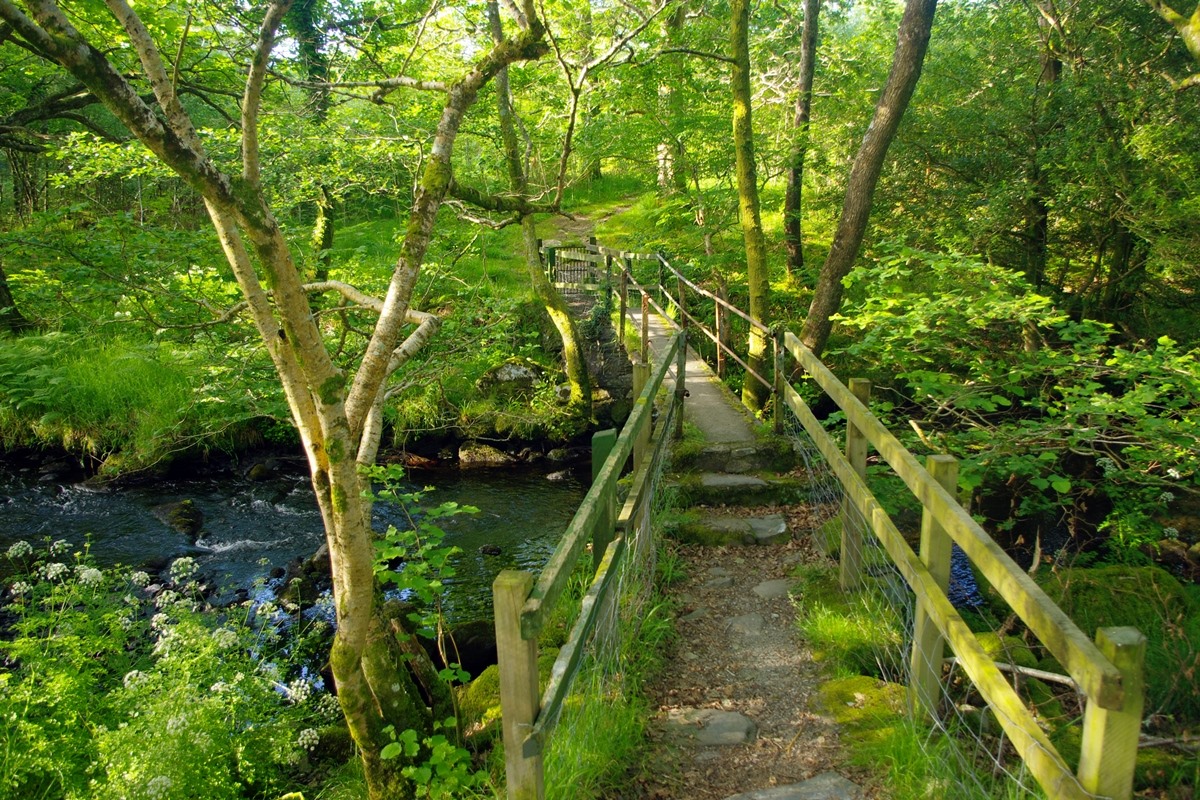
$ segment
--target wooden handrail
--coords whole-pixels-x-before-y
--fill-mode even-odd
[[[936,518],[989,582],[1029,627],[1087,695],[1105,708],[1120,708],[1123,701],[1122,675],[1076,625],[973,519],[954,497],[934,480],[915,458],[794,334],[786,333],[784,346],[845,413],[848,419],[861,429],[878,452],[912,492]]]
[[[611,456],[604,464],[542,572],[524,605],[521,615],[521,632],[525,639],[534,639],[543,627],[549,613],[565,588],[575,564],[583,551],[604,511],[603,505],[608,494],[614,490],[615,484],[626,461],[631,454],[638,433],[642,426],[650,424],[654,398],[666,375],[680,347],[684,346],[684,334],[676,334],[669,343],[662,361],[639,397],[617,440]]]

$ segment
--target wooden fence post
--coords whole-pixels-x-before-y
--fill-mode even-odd
[[[844,497],[842,507],[842,532],[840,548],[840,585],[843,591],[855,591],[862,586],[864,525],[854,510],[853,504],[849,497]],[[857,474],[865,480],[868,441],[865,436],[853,423],[848,421],[846,435],[846,458]],[[849,382],[849,389],[862,403],[868,404],[871,391],[871,381],[860,378],[852,378]]]
[[[556,258],[556,248],[550,247],[545,249],[546,261],[545,268],[550,281],[556,283],[556,275],[555,275],[557,259]]]
[[[625,342],[625,325],[628,309],[628,274],[622,269],[619,280],[619,321],[617,327],[617,335],[618,341],[623,347]]]
[[[910,680],[912,709],[915,716],[922,716],[931,721],[936,719],[939,701],[942,666],[945,650],[944,639],[929,614],[926,603],[918,595],[914,623],[914,635],[910,664]],[[951,564],[952,540],[927,507],[923,512],[920,543],[920,557],[943,592],[948,589]],[[931,476],[952,495],[957,496],[958,464],[954,457],[947,455],[932,455],[927,460],[926,467]]]
[[[492,583],[499,673],[503,739],[505,748],[507,795],[509,800],[543,800],[545,794],[542,754],[525,757],[524,743],[539,710],[539,695],[536,639],[524,640],[521,635],[520,614],[534,583],[532,574],[524,571],[503,570]]]
[[[652,424],[648,418],[646,424],[636,435],[633,452],[634,475],[638,473],[645,462],[645,457],[650,439]],[[632,370],[632,388],[634,404],[634,408],[650,378],[651,368],[649,364],[645,362],[634,363]]]
[[[784,409],[785,363],[784,330],[783,326],[776,326],[771,330],[774,356],[773,365],[774,372],[773,379],[773,430],[776,436],[782,435],[784,431]]]
[[[592,533],[593,566],[598,569],[604,556],[605,550],[612,540],[617,516],[615,486],[610,486],[601,499],[602,512],[596,522],[596,526]],[[607,429],[595,433],[592,438],[592,478],[594,482],[615,446],[619,433],[614,429]]]
[[[1084,714],[1081,753],[1077,775],[1086,792],[1118,800],[1131,799],[1144,699],[1143,663],[1146,649],[1146,637],[1134,627],[1110,627],[1097,630],[1096,643],[1101,652],[1122,673],[1124,698],[1121,709],[1105,709],[1089,697]]]
[[[648,294],[643,293],[641,297],[641,347],[640,358],[643,363],[649,363],[649,324],[648,319],[650,306]]]
[[[612,306],[612,300],[614,288],[613,283],[613,264],[614,258],[610,255],[604,255],[605,273],[605,309],[608,314],[611,314]]]
[[[727,311],[722,302],[716,303],[715,321],[717,345],[717,374],[720,379],[724,380],[727,370],[725,349],[728,345],[729,336],[727,320]],[[725,279],[719,275],[716,294],[720,301],[728,302]]]
[[[686,288],[682,276],[677,276],[677,297],[676,304],[679,309],[680,317],[679,322],[680,326],[686,328],[688,325],[688,319],[686,307],[686,297],[685,292]]]
[[[683,438],[683,405],[686,394],[685,379],[687,356],[687,329],[685,328],[681,331],[682,337],[679,348],[676,369],[675,400],[677,407],[677,413],[673,435],[674,439],[679,440]]]

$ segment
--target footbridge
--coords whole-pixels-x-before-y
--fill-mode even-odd
[[[940,742],[938,753],[967,749],[964,759],[989,768],[1014,795],[1032,792],[1051,798],[1130,798],[1141,723],[1144,638],[1135,628],[1105,628],[1089,639],[959,504],[956,461],[939,453],[919,461],[870,411],[871,384],[855,378],[843,383],[787,329],[768,329],[728,302],[720,284],[702,285],[663,256],[608,249],[593,241],[579,245],[543,244],[545,268],[556,285],[594,290],[612,310],[634,364],[634,409],[620,431],[597,435],[594,445],[594,483],[541,573],[504,571],[494,585],[508,798],[546,797],[545,764],[558,736],[570,736],[572,697],[582,684],[621,680],[620,641],[636,641],[646,618],[664,521],[661,513],[686,486],[713,486],[706,503],[734,502],[737,487],[776,480],[780,453],[801,459],[804,485],[830,487],[818,501],[827,511],[805,528],[787,530],[785,538],[810,540],[837,560],[837,584],[847,596],[877,596],[881,613],[895,619],[896,639],[892,652],[876,656],[878,678],[900,687],[907,713]],[[978,577],[1006,623],[1003,630],[981,629],[976,615],[969,621],[950,599],[952,563]],[[875,495],[876,471],[868,478],[868,458],[890,471],[923,509],[919,531],[901,531]],[[770,390],[769,415],[761,420],[742,407],[720,379],[735,368]],[[992,646],[1017,626],[1059,666],[1054,672],[1023,667],[1005,648]],[[1052,738],[1039,708],[1046,683],[1064,687],[1079,713]],[[767,375],[752,371],[740,346],[753,326],[773,342]],[[744,798],[851,797],[834,776],[832,794],[813,794],[802,788],[745,786]],[[800,392],[832,398],[845,421],[839,429],[821,424]],[[538,668],[556,619],[571,622],[550,668]],[[777,535],[736,535],[748,544],[778,542]],[[687,723],[699,731],[716,723],[703,713]],[[743,505],[732,516],[754,517]],[[690,463],[698,474],[682,474]]]

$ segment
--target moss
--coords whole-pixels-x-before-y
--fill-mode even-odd
[[[345,375],[339,372],[324,381],[321,385],[318,392],[321,402],[326,405],[332,405],[338,402],[342,399],[342,393],[345,383]]]
[[[1032,650],[1020,639],[1016,637],[1001,637],[995,633],[990,632],[978,634],[978,639],[985,652],[993,661],[1014,664],[1021,667],[1034,668],[1038,666],[1038,659]]]
[[[1147,691],[1146,713],[1170,713],[1189,721],[1200,721],[1200,681],[1195,680],[1200,664],[1200,609],[1177,579],[1158,567],[1109,566],[1100,568],[1059,570],[1045,585],[1046,591],[1088,636],[1094,636],[1099,627],[1134,626],[1147,637],[1145,680]]]
[[[1182,787],[1185,793],[1189,785],[1196,789],[1197,777],[1200,773],[1200,756],[1176,752],[1165,748],[1143,748],[1138,750],[1134,776],[1134,791],[1141,792],[1152,790],[1178,790]],[[1082,728],[1078,725],[1068,725],[1051,734],[1051,742],[1069,764],[1077,763],[1081,752]],[[1195,797],[1195,794],[1171,794],[1167,797]]]
[[[458,709],[464,732],[478,745],[495,740],[498,746],[501,735],[501,714],[499,669],[496,664],[485,668],[474,680],[458,689]],[[540,651],[538,659],[539,687],[544,688],[547,684],[555,661],[559,653],[557,646]]]
[[[905,723],[909,694],[907,687],[866,676],[855,676],[826,682],[819,689],[819,698],[822,706],[848,734],[862,740],[882,739],[890,735],[895,727]]]

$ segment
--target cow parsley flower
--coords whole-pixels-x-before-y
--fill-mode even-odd
[[[170,567],[170,576],[173,581],[177,583],[185,582],[196,575],[198,567],[194,558],[190,557],[184,557],[175,560]]]
[[[146,681],[149,677],[144,672],[137,670],[133,670],[125,674],[123,680],[123,684],[126,689],[132,689],[140,685]]]
[[[298,745],[306,750],[312,751],[319,743],[320,739],[319,733],[315,729],[307,728],[299,732],[297,740]]]
[[[173,783],[171,779],[167,776],[160,775],[148,781],[145,788],[148,797],[152,800],[161,800],[167,797]]]
[[[20,597],[32,591],[32,586],[28,583],[24,581],[15,581],[10,587],[11,594],[15,597]]]
[[[98,568],[81,565],[77,565],[76,570],[79,582],[85,586],[92,587],[98,586],[103,580],[103,573]]]
[[[55,541],[49,546],[49,555],[58,555],[70,551],[71,545],[69,541],[65,539],[60,539]]]
[[[148,573],[144,571],[133,571],[129,577],[129,581],[134,585],[140,587],[146,587],[150,581],[150,577]]]
[[[217,629],[212,632],[211,636],[219,649],[226,649],[235,646],[238,641],[238,634],[233,630],[223,627]]]
[[[44,576],[48,580],[57,580],[71,572],[66,564],[59,562],[51,562],[44,567],[42,571]]]
[[[25,540],[20,540],[11,545],[7,551],[7,557],[14,560],[24,558],[30,555],[33,549],[31,544]]]

